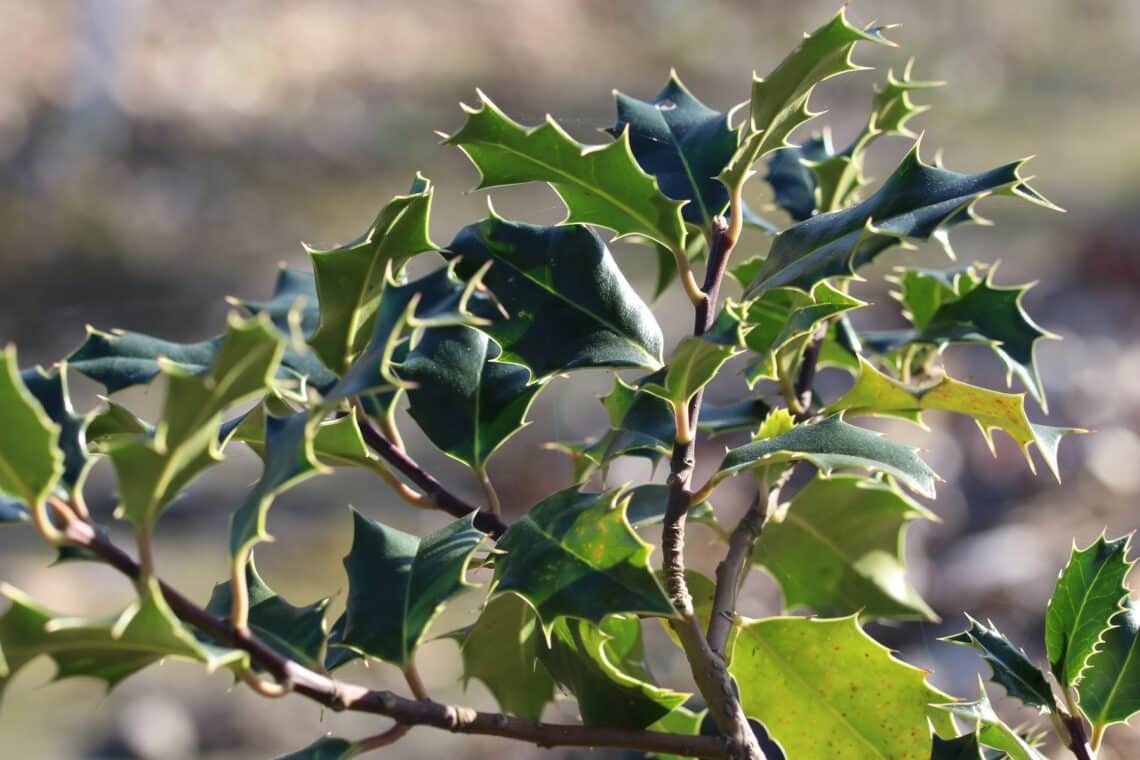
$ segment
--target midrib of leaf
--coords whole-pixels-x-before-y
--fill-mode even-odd
[[[643,216],[633,208],[624,203],[599,187],[589,185],[555,166],[542,161],[503,144],[493,143],[502,149],[532,163],[550,170],[557,174],[566,178],[571,184],[575,184],[605,199],[619,208],[644,225],[659,236],[659,241],[675,253],[681,252],[676,243],[671,242],[658,226]],[[584,158],[587,154],[579,147],[579,156]],[[602,151],[609,147],[605,146]]]
[[[182,653],[175,653],[166,648],[109,637],[105,639],[88,640],[72,642],[58,642],[53,644],[31,648],[24,647],[8,648],[12,659],[16,659],[14,655],[20,652],[32,652],[33,656],[52,655],[79,650],[88,650],[92,649],[134,652],[141,654],[152,654],[161,657],[185,655]],[[62,629],[56,632],[63,633],[68,629]]]
[[[1084,569],[1081,567],[1081,580],[1083,585],[1091,590],[1087,593],[1082,594],[1081,602],[1078,608],[1073,627],[1073,633],[1078,632],[1081,627],[1082,617],[1090,596],[1092,586],[1108,566],[1107,560],[1098,567],[1092,578],[1092,583],[1084,583]],[[1103,642],[1103,631],[1092,646],[1092,651],[1080,665],[1073,678],[1074,683],[1079,678],[1087,666],[1088,659],[1097,652],[1097,645]],[[1063,664],[1067,670],[1070,661],[1069,657],[1073,639],[1070,635],[1065,650],[1062,654],[1063,658]],[[1073,594],[1067,593],[1071,602]]]
[[[832,550],[834,554],[842,560],[849,566],[854,567],[854,560],[830,539],[822,534],[814,527],[795,514],[795,509],[790,509],[784,518],[784,521],[798,526]]]
[[[553,298],[562,302],[618,335],[622,340],[653,361],[658,362],[657,358],[649,354],[623,331],[602,316],[584,308],[574,300],[567,297],[561,293],[532,277],[524,270],[506,259],[495,257],[495,261],[517,272],[527,280],[541,289]]]
[[[761,637],[753,635],[749,637],[764,648],[774,660],[782,666],[782,670],[808,691],[814,693],[822,695],[814,686],[808,682],[793,669],[789,665],[786,659],[775,650]],[[892,760],[889,756],[883,754],[879,747],[870,739],[863,734],[842,712],[838,711],[826,700],[821,700],[816,704],[821,703],[836,718],[838,722],[847,726],[853,734],[857,736],[861,741],[872,749],[876,757],[880,757],[886,760]]]
[[[547,531],[531,518],[524,518],[536,528],[538,533],[551,543],[558,549],[567,556],[572,558],[593,573],[600,573],[605,575],[604,571],[594,566],[585,558],[577,554]],[[625,584],[618,582],[618,585],[640,597],[642,595],[640,591]]]
[[[1117,671],[1117,675],[1113,680],[1113,684],[1108,694],[1103,701],[1103,710],[1107,712],[1111,708],[1113,701],[1120,686],[1124,679],[1124,674],[1127,673],[1128,667],[1134,656],[1138,648],[1134,639],[1133,645],[1129,647],[1129,651],[1122,664]]]
[[[700,189],[682,145],[678,140],[674,131],[655,106],[661,124],[665,127],[665,131],[669,134],[670,141],[675,148],[690,185],[694,192],[694,200],[700,209],[702,218],[707,220],[712,219],[701,195]]]

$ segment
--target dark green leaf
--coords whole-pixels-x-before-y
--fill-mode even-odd
[[[462,518],[423,539],[391,528],[365,517],[354,510],[354,537],[352,547],[344,562],[349,579],[349,589],[342,645],[366,655],[390,662],[402,667],[407,665],[431,623],[446,601],[471,585],[465,579],[468,563],[485,536],[473,526],[473,515]]]
[[[612,229],[620,236],[638,234],[662,243],[672,251],[684,251],[686,233],[681,212],[681,203],[667,198],[658,187],[657,181],[638,166],[630,147],[629,133],[625,132],[614,142],[604,147],[591,149],[573,139],[549,117],[542,125],[528,129],[506,117],[481,91],[479,108],[463,107],[468,117],[461,129],[447,139],[447,143],[462,148],[481,173],[479,189],[534,181],[550,182],[570,211],[566,221],[593,224]]]
[[[702,404],[699,422],[700,429],[712,435],[746,429],[755,429],[770,414],[771,408],[766,402],[757,398],[724,405],[717,405],[706,402]]]
[[[785,433],[729,450],[714,476],[714,480],[721,480],[758,465],[769,465],[801,460],[811,462],[826,476],[834,470],[858,469],[882,472],[897,478],[922,495],[933,497],[935,475],[910,447],[887,439],[869,430],[851,425],[834,416],[816,423],[800,425]]]
[[[258,638],[283,655],[310,668],[320,669],[322,654],[327,636],[325,613],[330,601],[326,598],[304,607],[294,607],[269,587],[260,576],[251,560],[246,566],[245,573],[249,596],[249,627]],[[215,586],[206,608],[208,612],[223,618],[228,617],[232,606],[232,594],[230,581]]]
[[[818,208],[816,193],[817,182],[814,173],[806,162],[820,161],[834,153],[829,132],[806,140],[802,145],[779,149],[769,155],[765,179],[772,188],[775,202],[796,221],[802,221],[812,216]]]
[[[727,115],[708,108],[687,90],[674,71],[668,83],[649,103],[615,92],[618,116],[616,124],[607,130],[617,138],[628,128],[630,146],[637,161],[643,169],[657,178],[661,191],[671,199],[688,202],[682,209],[685,220],[703,228],[708,226],[714,217],[722,213],[729,202],[727,188],[716,179],[736,151],[736,133],[729,127]]]
[[[634,533],[625,515],[625,505],[617,490],[601,494],[582,493],[572,488],[554,494],[533,507],[527,516],[511,525],[496,546],[506,554],[497,558],[495,565],[496,592],[514,591],[528,600],[538,613],[545,629],[549,630],[558,618],[568,616],[599,622],[609,614],[628,612],[665,616],[673,615],[673,607],[649,567],[648,559],[652,549]]]
[[[632,615],[614,615],[597,625],[584,620],[562,618],[552,626],[549,649],[540,642],[538,657],[558,683],[576,696],[583,723],[633,729],[642,729],[660,719],[687,699],[688,695],[661,688],[654,683],[645,664],[639,618]]]
[[[49,494],[65,471],[65,454],[59,449],[60,427],[25,385],[18,368],[15,348],[9,345],[0,355],[0,463],[0,492],[16,498],[28,505],[40,504]]]
[[[207,371],[216,358],[221,338],[185,344],[168,341],[139,333],[120,331],[104,332],[89,328],[86,340],[66,361],[68,365],[82,374],[103,385],[110,394],[132,386],[149,384],[161,371],[160,357],[192,373],[200,374]]]
[[[499,347],[483,333],[471,327],[455,326],[429,330],[397,371],[402,379],[415,384],[407,392],[410,414],[431,441],[445,453],[478,471],[482,471],[488,459],[500,445],[524,426],[527,411],[543,384],[531,381],[531,374],[525,367],[499,361]]]
[[[286,755],[279,756],[276,760],[349,760],[359,755],[360,751],[356,744],[347,740],[330,736],[321,739],[306,747]]]
[[[1018,733],[1004,722],[994,711],[979,677],[980,698],[972,702],[954,702],[936,706],[952,714],[971,722],[980,744],[1003,751],[1010,760],[1048,760]]]
[[[661,366],[662,332],[651,311],[625,279],[601,238],[585,225],[536,226],[508,221],[493,214],[487,219],[462,229],[447,249],[460,257],[456,271],[465,278],[490,265],[482,280],[498,303],[483,301],[477,313],[490,323],[482,327],[503,349],[501,360],[526,365],[539,378],[583,367],[642,367],[654,370]]]
[[[1089,658],[1101,648],[1103,637],[1112,625],[1111,620],[1121,611],[1128,596],[1128,590],[1124,583],[1133,563],[1127,561],[1129,536],[1109,541],[1103,535],[1083,550],[1074,548],[1069,562],[1061,574],[1047,608],[1045,638],[1047,652],[1052,672],[1063,687],[1077,684]]]
[[[865,201],[848,209],[820,214],[793,226],[777,235],[768,256],[746,290],[746,296],[755,296],[776,287],[795,287],[808,291],[817,282],[828,277],[849,275],[891,246],[909,240],[924,240],[934,237],[945,244],[947,228],[960,223],[978,220],[972,208],[976,202],[990,195],[1013,195],[1044,206],[1051,205],[1027,185],[1019,174],[1023,160],[975,175],[960,174],[920,162],[917,143],[878,191]]]
[[[20,376],[26,388],[38,401],[47,415],[59,428],[59,446],[64,454],[64,468],[61,481],[69,488],[75,488],[79,483],[88,460],[85,430],[90,418],[75,414],[69,394],[65,364],[45,371],[39,367],[23,371]]]
[[[1127,721],[1140,710],[1140,602],[1130,601],[1124,610],[1111,620],[1113,627],[1105,633],[1100,647],[1089,659],[1077,687],[1082,711],[1096,729]]]
[[[626,512],[627,519],[633,527],[638,528],[659,524],[663,521],[669,493],[669,485],[652,483],[637,486],[624,493],[622,499],[629,497]],[[711,504],[706,501],[690,506],[687,513],[687,521],[706,524],[715,531],[722,532]]]
[[[933,744],[930,756],[931,760],[984,760],[977,734],[971,733],[951,739],[944,739],[936,735],[933,736]]]
[[[788,609],[803,605],[824,616],[858,613],[868,618],[936,619],[935,615],[906,578],[904,539],[906,524],[916,519],[934,519],[930,513],[895,487],[857,476],[841,475],[828,479],[815,478],[794,496],[785,512],[767,523],[756,545],[753,561],[764,566],[780,582]]]
[[[409,193],[395,198],[383,207],[368,230],[356,241],[331,249],[307,248],[313,263],[321,322],[308,341],[324,364],[339,374],[346,369],[368,340],[382,291],[388,278],[399,275],[408,259],[417,253],[436,248],[429,238],[428,221],[433,190],[429,181],[418,175]]]
[[[949,642],[970,646],[977,650],[993,671],[992,680],[1005,688],[1008,694],[1029,706],[1044,712],[1056,712],[1056,702],[1044,674],[1028,658],[1023,651],[1017,648],[994,627],[987,627],[967,615],[970,625],[967,630],[946,638]]]
[[[541,717],[544,707],[554,699],[554,681],[537,657],[538,647],[546,647],[541,641],[537,617],[528,603],[517,594],[502,594],[490,600],[474,625],[453,635],[461,647],[464,683],[474,678],[483,682],[495,697],[502,711],[537,720]]]

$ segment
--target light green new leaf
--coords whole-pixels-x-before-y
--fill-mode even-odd
[[[244,567],[249,597],[249,627],[257,637],[281,654],[310,668],[322,669],[322,654],[327,636],[325,615],[330,599],[325,598],[304,607],[293,606],[265,583],[252,560]],[[233,599],[231,582],[216,584],[206,607],[207,611],[221,618],[229,617]]]
[[[343,561],[350,581],[343,636],[338,645],[404,667],[410,663],[412,655],[445,602],[472,585],[465,580],[470,559],[486,535],[473,526],[474,514],[459,519],[423,539],[386,526],[354,511],[354,537],[351,549]]]
[[[565,616],[582,618],[597,623],[609,614],[629,612],[661,616],[672,616],[673,608],[648,564],[652,547],[641,540],[632,529],[625,515],[626,501],[619,499],[619,490],[602,493],[582,493],[573,488],[554,494],[533,507],[526,517],[512,524],[496,545],[503,553],[495,562],[496,593],[514,591],[525,598],[537,611],[544,629],[548,631],[559,618]]]
[[[430,329],[397,370],[401,379],[413,384],[406,392],[409,403],[408,412],[432,442],[445,453],[480,473],[496,449],[527,424],[525,418],[530,406],[543,385],[532,381],[531,374],[525,367],[498,361],[500,348],[481,331],[464,325]]]
[[[1140,603],[1131,600],[1124,610],[1111,620],[1112,626],[1104,635],[1100,648],[1089,658],[1077,686],[1081,710],[1096,729],[1127,721],[1140,710]]]
[[[78,676],[88,676],[104,681],[109,690],[130,675],[167,657],[176,657],[204,663],[211,670],[245,661],[249,655],[239,650],[223,649],[198,642],[187,627],[175,616],[162,597],[156,582],[152,581],[144,588],[142,595],[119,615],[106,621],[60,616],[43,607],[22,592],[9,586],[0,586],[0,593],[10,601],[10,607],[0,619],[0,693],[14,674],[30,661],[41,655],[49,655],[57,666],[55,680]]]
[[[1010,696],[1042,712],[1055,712],[1057,708],[1055,698],[1043,672],[1027,657],[1023,651],[1015,646],[991,624],[987,626],[967,615],[970,626],[967,630],[943,639],[948,642],[973,647],[992,668],[992,681],[1003,686]]]
[[[730,671],[736,679],[745,712],[763,723],[788,758],[928,760],[931,746],[930,703],[947,701],[947,697],[925,683],[926,672],[897,660],[862,630],[854,616],[836,619],[773,618],[745,623],[736,637],[731,656]]]
[[[65,456],[59,447],[60,426],[52,420],[42,405],[28,389],[21,377],[14,346],[7,346],[0,355],[0,454],[0,491],[31,505],[39,504],[49,495],[65,471]]]
[[[541,717],[544,707],[554,699],[554,680],[538,660],[538,649],[541,645],[537,617],[533,609],[522,597],[508,592],[490,600],[474,625],[451,635],[460,643],[464,685],[474,677],[483,682],[493,694],[502,711],[535,720]]]
[[[656,180],[638,165],[631,150],[628,131],[604,147],[585,146],[572,138],[549,116],[542,125],[528,129],[510,119],[480,91],[478,108],[464,107],[467,117],[460,130],[445,141],[461,148],[479,170],[481,177],[478,189],[536,181],[550,183],[565,203],[569,212],[566,221],[592,224],[612,229],[620,236],[638,234],[657,241],[676,252],[685,250],[685,229],[681,212],[682,203],[668,199],[660,190]]]
[[[851,61],[851,52],[858,41],[867,41],[879,44],[891,44],[882,37],[879,29],[861,30],[851,25],[846,19],[845,10],[841,10],[837,15],[810,35],[765,78],[754,77],[748,124],[742,129],[738,150],[720,176],[721,181],[730,189],[738,187],[750,175],[752,164],[767,153],[787,145],[787,138],[794,129],[814,116],[807,107],[812,91],[818,83],[843,73],[863,69]]]
[[[328,736],[321,739],[308,746],[285,755],[280,756],[275,760],[349,760],[359,755],[361,751],[356,743],[340,738]]]
[[[1025,407],[1025,395],[1000,392],[961,382],[945,376],[933,385],[921,388],[915,388],[888,377],[860,356],[860,368],[854,384],[844,395],[826,407],[826,413],[845,412],[846,416],[863,415],[899,416],[920,423],[922,411],[943,410],[965,415],[975,420],[993,452],[992,430],[999,429],[1009,434],[1023,452],[1031,470],[1036,470],[1029,448],[1034,445],[1051,472],[1060,480],[1057,460],[1059,444],[1065,435],[1084,431],[1036,424],[1029,421]]]
[[[222,411],[266,390],[277,369],[283,350],[283,340],[264,315],[246,322],[233,316],[213,364],[206,375],[195,375],[169,363],[162,365],[169,383],[162,415],[152,435],[144,433],[109,441],[103,445],[116,470],[120,495],[120,514],[142,531],[149,530],[166,504],[195,476],[221,459],[219,440]]]
[[[906,525],[916,519],[936,519],[933,515],[898,489],[887,484],[852,475],[841,475],[828,479],[815,478],[795,494],[781,519],[768,522],[756,545],[752,561],[765,567],[781,584],[787,609],[802,605],[824,616],[858,613],[865,618],[918,619],[934,620],[938,618],[906,578],[904,536]]]
[[[920,494],[933,498],[935,474],[917,455],[913,448],[890,440],[872,431],[851,425],[841,420],[839,416],[833,416],[816,423],[799,425],[786,432],[729,450],[712,479],[717,482],[751,468],[797,461],[807,461],[816,466],[825,477],[835,470],[857,469],[881,472],[895,477]]]
[[[312,261],[320,310],[320,323],[308,342],[327,367],[339,374],[344,372],[367,342],[386,279],[399,274],[408,260],[417,253],[437,248],[429,238],[428,223],[433,189],[427,178],[417,175],[409,194],[394,197],[383,207],[368,231],[355,241],[339,247],[325,250],[306,247]]]
[[[488,321],[481,329],[493,337],[503,350],[500,360],[526,365],[537,378],[585,367],[641,367],[654,370],[661,366],[662,331],[652,313],[621,272],[602,239],[586,225],[537,226],[505,220],[492,212],[489,218],[463,228],[448,247],[448,252],[460,256],[456,269],[466,279],[489,265],[482,279],[497,303],[485,299],[476,303],[477,313]]]
[[[1063,687],[1078,683],[1090,657],[1101,649],[1104,636],[1113,625],[1113,619],[1123,608],[1129,592],[1124,582],[1133,564],[1127,560],[1130,536],[1108,541],[1103,535],[1083,550],[1074,548],[1069,562],[1061,573],[1047,607],[1045,636],[1046,648],[1052,672]]]
[[[639,620],[635,615],[613,615],[597,626],[585,620],[562,618],[551,629],[549,649],[544,642],[539,644],[538,656],[555,680],[576,697],[583,724],[633,729],[642,729],[660,719],[683,703],[690,696],[657,686],[647,670]]]
[[[987,696],[984,685],[979,677],[980,699],[970,702],[954,702],[936,706],[951,714],[970,721],[981,744],[1005,752],[1009,760],[1047,760],[1047,758],[1000,718],[994,710]]]
[[[1027,185],[1019,173],[1024,161],[1014,162],[980,174],[967,175],[928,165],[920,161],[917,142],[892,174],[874,194],[861,203],[846,209],[820,214],[790,227],[776,236],[768,255],[745,291],[746,297],[753,297],[775,287],[794,287],[807,291],[817,282],[829,277],[849,275],[891,246],[909,241],[934,238],[948,246],[948,227],[979,219],[972,208],[979,200],[992,195],[1012,195],[1049,208],[1051,204]]]

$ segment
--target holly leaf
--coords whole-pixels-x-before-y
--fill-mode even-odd
[[[265,316],[246,321],[231,317],[230,328],[219,347],[215,361],[205,375],[195,375],[174,364],[164,362],[163,371],[169,380],[161,418],[152,434],[140,434],[109,441],[103,445],[116,470],[120,493],[120,515],[141,530],[149,530],[165,505],[197,474],[221,460],[219,437],[222,411],[266,390],[277,369],[283,349],[283,341]]]
[[[322,738],[310,745],[294,752],[279,756],[276,760],[350,760],[362,753],[357,743],[340,738],[328,736]]]
[[[848,424],[835,415],[815,423],[799,425],[786,432],[729,450],[713,476],[714,483],[755,467],[805,460],[816,466],[825,478],[835,470],[859,469],[885,473],[900,480],[913,490],[927,497],[933,497],[935,476],[932,470],[920,459],[912,448],[885,438],[874,432]]]
[[[577,617],[597,623],[609,614],[629,612],[660,616],[673,615],[672,606],[647,563],[652,547],[639,538],[626,519],[626,501],[619,499],[619,489],[603,493],[582,493],[573,488],[554,494],[533,507],[525,517],[512,524],[496,545],[504,554],[495,560],[496,593],[513,591],[524,597],[536,610],[546,632],[563,616]]]
[[[745,340],[747,347],[758,357],[745,368],[745,377],[750,386],[762,379],[777,380],[782,368],[787,368],[796,362],[824,322],[837,316],[867,305],[821,280],[812,288],[810,294],[791,288],[778,288],[766,291],[758,298],[747,303],[743,321],[750,329]]]
[[[308,341],[326,366],[339,374],[345,370],[367,342],[386,279],[401,272],[406,262],[415,254],[437,248],[429,238],[428,221],[433,190],[430,181],[418,174],[408,194],[395,197],[383,207],[368,230],[356,241],[330,249],[306,248],[312,261],[320,310],[319,325]]]
[[[142,588],[141,596],[119,615],[105,621],[56,615],[19,590],[7,585],[0,586],[0,593],[12,603],[0,620],[0,646],[4,654],[0,661],[0,692],[17,671],[40,655],[48,655],[56,664],[55,680],[78,676],[88,676],[104,681],[108,690],[132,674],[167,657],[174,657],[205,663],[209,670],[245,661],[247,654],[239,650],[223,649],[200,643],[175,616],[162,597],[156,582],[152,580]]]
[[[473,678],[482,681],[493,694],[502,711],[535,720],[541,718],[544,706],[554,700],[554,680],[538,660],[539,635],[536,613],[522,597],[508,592],[490,600],[474,625],[451,635],[460,643],[463,666],[463,681],[465,686]]]
[[[687,415],[687,405],[694,395],[714,378],[725,363],[740,352],[749,328],[742,324],[743,312],[741,305],[729,301],[709,331],[702,335],[684,337],[671,355],[667,367],[639,382],[639,389],[669,402],[676,411]]]
[[[748,715],[761,721],[788,758],[863,758],[872,757],[923,758],[929,751],[932,734],[929,721],[931,702],[946,701],[946,697],[925,682],[926,672],[896,659],[862,630],[853,616],[835,619],[775,618],[744,623],[734,641],[729,669],[738,683],[742,705]]]
[[[429,330],[398,369],[399,376],[413,386],[407,390],[409,413],[432,442],[446,454],[466,464],[477,472],[482,472],[489,457],[510,437],[526,425],[525,418],[531,404],[543,385],[532,381],[530,372],[524,367],[500,361],[499,347],[480,331],[464,325]]]
[[[445,602],[472,585],[466,581],[466,572],[472,556],[486,535],[473,526],[474,514],[457,520],[423,539],[389,527],[365,517],[354,510],[354,537],[351,549],[343,561],[350,581],[343,633],[338,645],[405,668],[434,618]]]
[[[576,697],[583,723],[587,725],[642,729],[660,719],[687,700],[688,695],[659,687],[653,681],[646,667],[639,619],[633,615],[612,615],[598,625],[579,619],[560,618],[551,628],[549,647],[539,643],[538,656],[555,680]]]
[[[234,515],[231,523],[230,544],[231,562],[244,566],[256,542],[273,540],[266,527],[268,512],[277,496],[312,476],[329,472],[316,458],[313,442],[315,426],[308,412],[299,412],[282,418],[262,412],[259,422],[264,435],[260,453],[263,460],[263,473],[257,484],[252,488]]]
[[[932,408],[969,416],[977,423],[991,450],[995,452],[991,431],[998,429],[1005,431],[1018,445],[1025,456],[1031,470],[1036,471],[1029,447],[1034,446],[1056,478],[1060,479],[1057,460],[1060,441],[1067,434],[1085,431],[1035,424],[1029,420],[1026,412],[1024,394],[1004,393],[961,382],[945,376],[932,385],[915,388],[888,377],[860,356],[860,368],[854,384],[843,396],[827,406],[824,413],[844,412],[846,416],[863,415],[879,415],[898,416],[921,423],[921,413]]]
[[[759,426],[771,411],[771,407],[761,399],[757,398],[723,405],[718,405],[706,402],[702,404],[698,428],[711,435],[716,435],[744,429],[753,429]]]
[[[1127,721],[1140,710],[1140,603],[1129,600],[1124,610],[1111,619],[1112,626],[1104,635],[1099,649],[1091,655],[1076,687],[1082,711],[1096,730],[1110,725]]]
[[[756,545],[752,561],[768,570],[781,585],[787,609],[802,605],[824,616],[858,613],[865,618],[915,619],[937,620],[937,617],[906,578],[904,536],[907,523],[917,519],[936,519],[931,513],[892,485],[852,475],[839,475],[829,479],[815,478],[794,495],[781,519],[768,521]]]
[[[932,322],[943,304],[955,301],[982,282],[973,264],[941,270],[915,267],[899,267],[887,280],[897,285],[900,289],[893,295],[902,303],[904,316],[919,328],[924,328]]]
[[[728,203],[728,192],[724,185],[715,179],[733,156],[737,142],[735,131],[730,128],[727,115],[708,108],[690,93],[673,70],[666,85],[649,103],[615,92],[618,122],[606,130],[618,139],[628,129],[630,147],[639,165],[647,172],[656,177],[662,192],[671,199],[688,202],[682,208],[684,220],[703,228],[724,211]]]
[[[947,712],[971,722],[980,744],[1000,750],[1011,760],[1048,760],[1044,756],[998,716],[994,710],[987,696],[984,685],[979,677],[980,699],[971,702],[959,701],[936,706]]]
[[[672,450],[675,426],[672,412],[668,404],[661,399],[627,384],[620,378],[615,378],[613,389],[601,401],[610,418],[611,428],[603,437],[583,450],[583,455],[593,464],[603,467],[620,456],[632,456],[646,458],[655,464]]]
[[[0,428],[0,492],[15,498],[27,505],[39,505],[49,495],[65,471],[65,454],[60,449],[60,426],[53,421],[41,403],[26,386],[19,372],[15,346],[7,346],[0,355]]]
[[[244,568],[249,597],[249,627],[257,637],[282,655],[313,669],[321,670],[322,655],[327,635],[325,615],[330,599],[325,598],[304,607],[293,606],[264,582],[251,559]],[[218,617],[227,618],[232,607],[232,584],[228,581],[214,586],[206,610]]]
[[[1083,550],[1073,549],[1071,558],[1059,577],[1052,597],[1047,606],[1045,635],[1046,649],[1052,672],[1062,686],[1066,687],[1078,683],[1090,657],[1101,649],[1103,638],[1112,626],[1111,621],[1123,608],[1129,594],[1124,582],[1134,563],[1127,561],[1129,536],[1109,541],[1103,535]]]
[[[786,229],[774,238],[769,254],[746,289],[745,297],[755,297],[775,287],[795,287],[807,291],[818,281],[833,276],[849,276],[889,247],[911,240],[926,240],[933,237],[946,245],[948,227],[979,219],[972,207],[980,200],[991,195],[1012,195],[1046,207],[1052,205],[1027,185],[1019,173],[1024,161],[1014,162],[983,173],[967,175],[928,165],[920,161],[917,142],[892,174],[876,192],[863,202],[846,209],[820,214]]]
[[[808,163],[822,160],[834,154],[830,133],[826,131],[821,135],[813,137],[800,145],[775,150],[768,156],[765,180],[772,188],[775,203],[786,211],[796,222],[812,217],[819,207],[816,190],[818,181]]]
[[[624,277],[602,239],[585,225],[537,226],[508,221],[492,213],[489,218],[461,229],[447,250],[460,257],[456,271],[465,278],[489,265],[483,281],[498,303],[480,302],[485,307],[477,312],[489,322],[482,327],[503,349],[501,360],[528,366],[537,378],[585,367],[642,367],[654,370],[661,366],[662,331],[649,308]]]
[[[1057,708],[1053,694],[1042,671],[1033,664],[1021,649],[1017,648],[990,623],[988,627],[967,615],[970,626],[967,630],[945,638],[949,642],[972,647],[978,651],[992,670],[992,680],[1005,688],[1009,696],[1043,712],[1055,712]]]
[[[835,17],[812,33],[765,78],[754,77],[748,121],[741,132],[737,151],[720,176],[721,181],[729,188],[739,187],[751,173],[751,164],[768,153],[787,145],[787,138],[796,128],[816,115],[809,110],[808,104],[812,91],[818,83],[837,75],[862,69],[851,61],[851,53],[856,43],[862,41],[892,45],[881,36],[880,29],[859,30],[846,20],[844,8]]]
[[[936,735],[933,736],[933,743],[929,760],[985,760],[979,741],[979,738],[975,732],[950,739],[944,739]]]
[[[636,528],[641,528],[662,523],[669,498],[669,486],[664,484],[650,483],[636,486],[628,490],[622,498],[628,497],[626,516],[631,525]],[[689,506],[686,516],[688,522],[705,524],[719,534],[723,534],[712,506],[706,501]]]
[[[219,336],[205,341],[189,343],[177,343],[139,333],[117,330],[105,332],[88,327],[87,337],[82,345],[65,360],[70,367],[104,386],[108,393],[114,393],[132,386],[149,384],[161,371],[162,359],[192,374],[206,373],[215,360],[222,340]]]
[[[614,230],[618,236],[639,235],[655,240],[674,251],[684,252],[686,234],[681,212],[682,203],[668,199],[660,190],[656,180],[639,166],[633,155],[628,131],[604,147],[586,146],[573,139],[550,116],[541,126],[526,128],[510,119],[482,93],[478,92],[480,103],[477,109],[463,105],[467,118],[460,130],[446,139],[447,144],[458,146],[476,166],[481,176],[477,189],[537,181],[550,183],[568,208],[568,215],[564,223],[594,224]]]
[[[87,443],[85,431],[91,416],[80,416],[75,414],[70,397],[66,373],[66,363],[45,371],[39,367],[21,371],[21,379],[25,387],[38,402],[46,414],[59,428],[59,445],[64,455],[64,467],[61,477],[63,483],[70,489],[77,488],[88,461]]]

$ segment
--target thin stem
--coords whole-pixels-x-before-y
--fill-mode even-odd
[[[1095,725],[1093,728],[1089,744],[1092,751],[1094,752],[1098,752],[1102,743],[1106,727],[1105,725]]]
[[[411,700],[385,690],[371,690],[361,686],[337,681],[287,658],[250,632],[236,629],[226,620],[214,616],[159,579],[160,591],[173,612],[182,620],[221,642],[247,652],[252,662],[264,670],[280,684],[289,684],[293,691],[337,711],[349,710],[385,716],[407,726],[425,725],[459,733],[490,735],[533,743],[539,746],[616,747],[651,753],[713,758],[729,757],[722,741],[717,738],[617,728],[546,723],[425,700]],[[103,561],[135,581],[141,577],[141,568],[135,560],[68,510],[59,515],[64,522],[63,533],[69,541],[98,555]]]
[[[390,464],[422,490],[426,497],[432,500],[439,508],[455,517],[462,517],[475,512],[474,524],[476,528],[496,538],[500,537],[507,529],[507,524],[496,515],[461,498],[444,487],[441,483],[383,435],[368,417],[360,417],[360,430],[363,438],[371,450]]]
[[[409,662],[403,671],[405,679],[413,695],[416,699],[423,700],[430,700],[431,698],[425,686],[414,662]]]
[[[246,566],[249,560],[249,550],[247,549],[231,563],[231,607],[230,620],[235,629],[242,630],[248,629],[248,623],[250,604],[250,598],[246,573]]]
[[[238,677],[258,695],[268,698],[280,698],[291,692],[291,688],[288,682],[282,683],[265,680],[248,668],[243,667],[237,670]]]
[[[49,511],[53,509],[58,513],[62,511],[67,515],[75,516],[73,511],[57,499],[49,496],[47,499],[31,505],[31,515],[34,527],[41,537],[52,546],[61,546],[67,544],[68,540],[64,533],[57,528],[50,518]]]
[[[489,510],[494,515],[500,515],[502,511],[501,502],[484,464],[475,470],[478,480],[486,498]]]
[[[727,641],[736,617],[736,606],[742,578],[751,558],[755,546],[767,518],[769,503],[767,483],[763,483],[750,505],[729,538],[729,551],[716,568],[716,588],[712,613],[708,628],[707,638],[710,646],[720,657],[725,658]]]
[[[154,576],[155,572],[155,562],[152,537],[153,525],[146,525],[139,530],[137,542],[139,554],[140,574],[140,580],[144,581]]]
[[[399,722],[385,731],[374,736],[359,740],[354,743],[356,747],[362,754],[370,751],[391,745],[400,739],[410,731],[412,726],[400,723]]]

